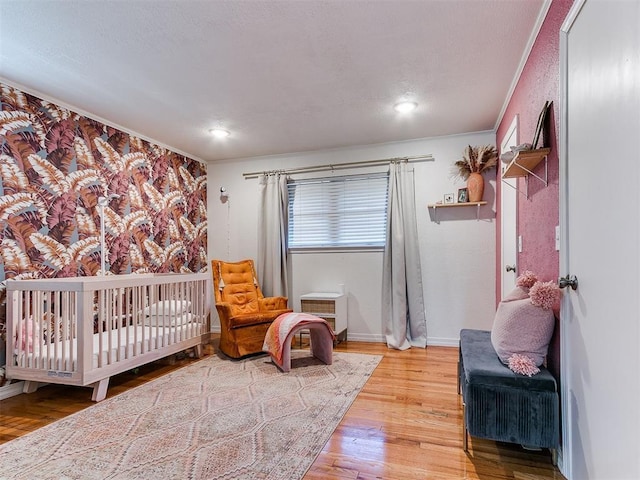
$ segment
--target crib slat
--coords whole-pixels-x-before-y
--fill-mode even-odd
[[[45,329],[41,331],[41,342],[43,349],[43,369],[47,370],[51,370],[52,353],[53,349],[51,341],[52,335],[52,318],[53,316],[51,312],[52,304],[51,294],[48,292],[43,292],[43,315],[40,327]]]
[[[62,302],[63,294],[58,295],[55,291],[50,293],[51,302],[52,320],[53,324],[52,328],[53,332],[53,361],[51,367],[52,370],[62,370],[64,367],[63,363],[64,355],[62,351],[66,339],[69,334],[64,328],[62,310]]]
[[[166,321],[167,300],[171,298],[169,292],[170,286],[165,284],[160,287],[161,291],[162,305],[161,310],[162,310],[161,319],[158,323],[163,327],[160,331],[162,332],[157,336],[157,341],[158,343],[155,348],[160,348],[165,346],[164,329]]]
[[[108,334],[108,356],[107,363],[110,364],[114,362],[113,353],[113,340],[111,332],[112,328],[113,330],[112,320],[114,313],[114,291],[110,289],[111,290],[107,290],[108,294],[108,310],[107,308],[108,315],[106,319],[107,330]]]
[[[145,351],[145,345],[147,336],[146,333],[147,318],[145,313],[148,306],[149,297],[150,293],[148,286],[140,287],[140,294],[139,305],[141,313],[140,314],[140,323],[142,327],[140,334],[140,355],[143,355]]]
[[[87,322],[87,319],[93,319],[93,307],[94,303],[93,296],[93,291],[82,291],[77,294],[74,318],[76,319],[77,337],[76,347],[77,351],[77,370],[83,373],[89,371],[93,368],[93,321]]]
[[[104,318],[104,290],[101,289],[96,292],[97,293],[96,304],[97,310],[95,315],[96,319],[96,324],[94,328],[97,330],[96,335],[97,335],[98,353],[97,361],[98,369],[104,366],[102,353],[104,349],[103,341],[104,339],[104,330],[103,326]]]
[[[140,291],[140,286],[133,288],[132,295],[132,323],[134,327],[133,334],[134,335],[133,342],[133,347],[132,349],[134,358],[139,354],[138,349],[138,325],[140,325],[140,309],[139,305]]]
[[[31,302],[32,309],[30,319],[30,329],[28,329],[27,337],[28,341],[27,345],[31,355],[32,355],[32,364],[35,369],[39,369],[42,368],[40,364],[41,356],[39,353],[40,342],[37,340],[40,336],[39,322],[42,315],[41,307],[42,299],[41,300],[42,292],[38,291],[34,291],[32,295]]]
[[[122,354],[121,350],[122,344],[122,322],[121,318],[122,304],[122,289],[115,289],[115,296],[114,309],[112,321],[112,328],[116,330],[116,343],[117,345],[115,353],[115,361],[122,361]]]
[[[34,366],[31,368],[38,368],[35,364],[36,358],[34,352],[33,344],[34,326],[34,301],[35,301],[34,297],[38,292],[29,292],[29,302],[28,304],[30,308],[29,312],[29,316],[27,322],[27,328],[25,334],[26,344],[25,342],[26,349],[29,353],[31,365]]]
[[[131,310],[132,298],[132,290],[131,286],[126,288],[125,305],[125,319],[127,327],[127,331],[126,342],[127,347],[125,353],[125,358],[130,358],[134,356],[133,349],[129,352],[129,345],[131,345],[132,333],[132,327],[135,331],[135,324],[132,323],[132,314]]]

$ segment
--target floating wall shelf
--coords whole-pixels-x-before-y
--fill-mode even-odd
[[[550,148],[544,148],[535,150],[519,151],[508,165],[504,168],[501,179],[512,178],[525,177],[525,182],[526,190],[524,194],[528,199],[528,181],[530,175],[544,183],[545,187],[548,185],[547,157],[551,150]],[[536,175],[533,171],[540,163],[543,159],[545,163],[544,178]],[[513,187],[510,183],[503,182],[519,191],[517,187]]]
[[[479,202],[465,202],[446,204],[436,203],[438,204],[429,204],[427,208],[433,208],[434,212],[434,220],[437,224],[437,209],[441,208],[462,207],[477,206],[477,220],[479,220],[480,206],[488,204],[486,201],[481,201]]]

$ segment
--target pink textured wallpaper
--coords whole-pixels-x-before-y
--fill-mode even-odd
[[[105,274],[187,272],[205,271],[207,266],[206,166],[196,161],[0,82],[0,338],[6,335],[6,309],[4,280],[12,278],[51,278],[100,275],[104,256]],[[101,240],[101,216],[104,216],[105,252]],[[100,196],[108,199],[103,208],[97,206]]]
[[[543,139],[544,146],[552,148],[548,158],[548,187],[534,177],[529,179],[528,199],[523,195],[518,195],[517,216],[517,231],[523,240],[523,252],[518,254],[518,275],[525,270],[531,270],[537,274],[541,281],[557,280],[559,273],[559,252],[555,250],[555,227],[559,222],[559,179],[558,142],[559,74],[559,34],[561,26],[574,0],[553,0],[518,83],[497,132],[496,142],[498,146],[515,115],[519,115],[519,143],[532,143],[539,115],[546,100],[554,102],[548,113],[547,134]],[[496,305],[500,299],[501,272],[500,257],[501,246],[500,223],[500,212],[498,212],[497,225]],[[544,161],[533,172],[544,178]],[[497,205],[500,205],[501,189],[502,185],[498,177],[497,186]],[[518,179],[520,189],[525,189],[525,178]],[[538,147],[543,145],[539,140]]]
[[[196,161],[4,84],[0,83],[0,281],[10,278],[50,278],[98,275],[101,267],[101,258],[104,252],[106,274],[180,272],[197,272],[207,269],[206,166]],[[101,196],[109,199],[104,209],[105,253],[100,242],[101,211],[97,201]]]

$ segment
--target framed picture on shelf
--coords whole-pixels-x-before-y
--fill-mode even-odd
[[[457,198],[458,203],[467,203],[468,201],[468,189],[466,188],[461,188],[459,189],[458,190],[458,200]]]
[[[537,125],[532,144],[532,148],[533,150],[537,149],[538,142],[543,132],[548,111],[550,108],[553,102],[546,101],[541,112],[540,112]],[[544,138],[542,146],[544,148]]]
[[[448,194],[444,194],[444,204],[452,204],[454,203],[454,199],[455,197],[453,193],[446,193]]]

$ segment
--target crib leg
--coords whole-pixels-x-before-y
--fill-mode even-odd
[[[109,377],[105,378],[107,379],[103,379],[91,385],[93,386],[92,401],[99,402],[105,399],[108,387]]]
[[[35,381],[30,381],[26,380],[24,384],[23,389],[23,393],[34,393],[39,387],[39,382]]]
[[[202,344],[199,344],[194,347],[194,351],[196,358],[201,358],[203,354],[203,349]]]

